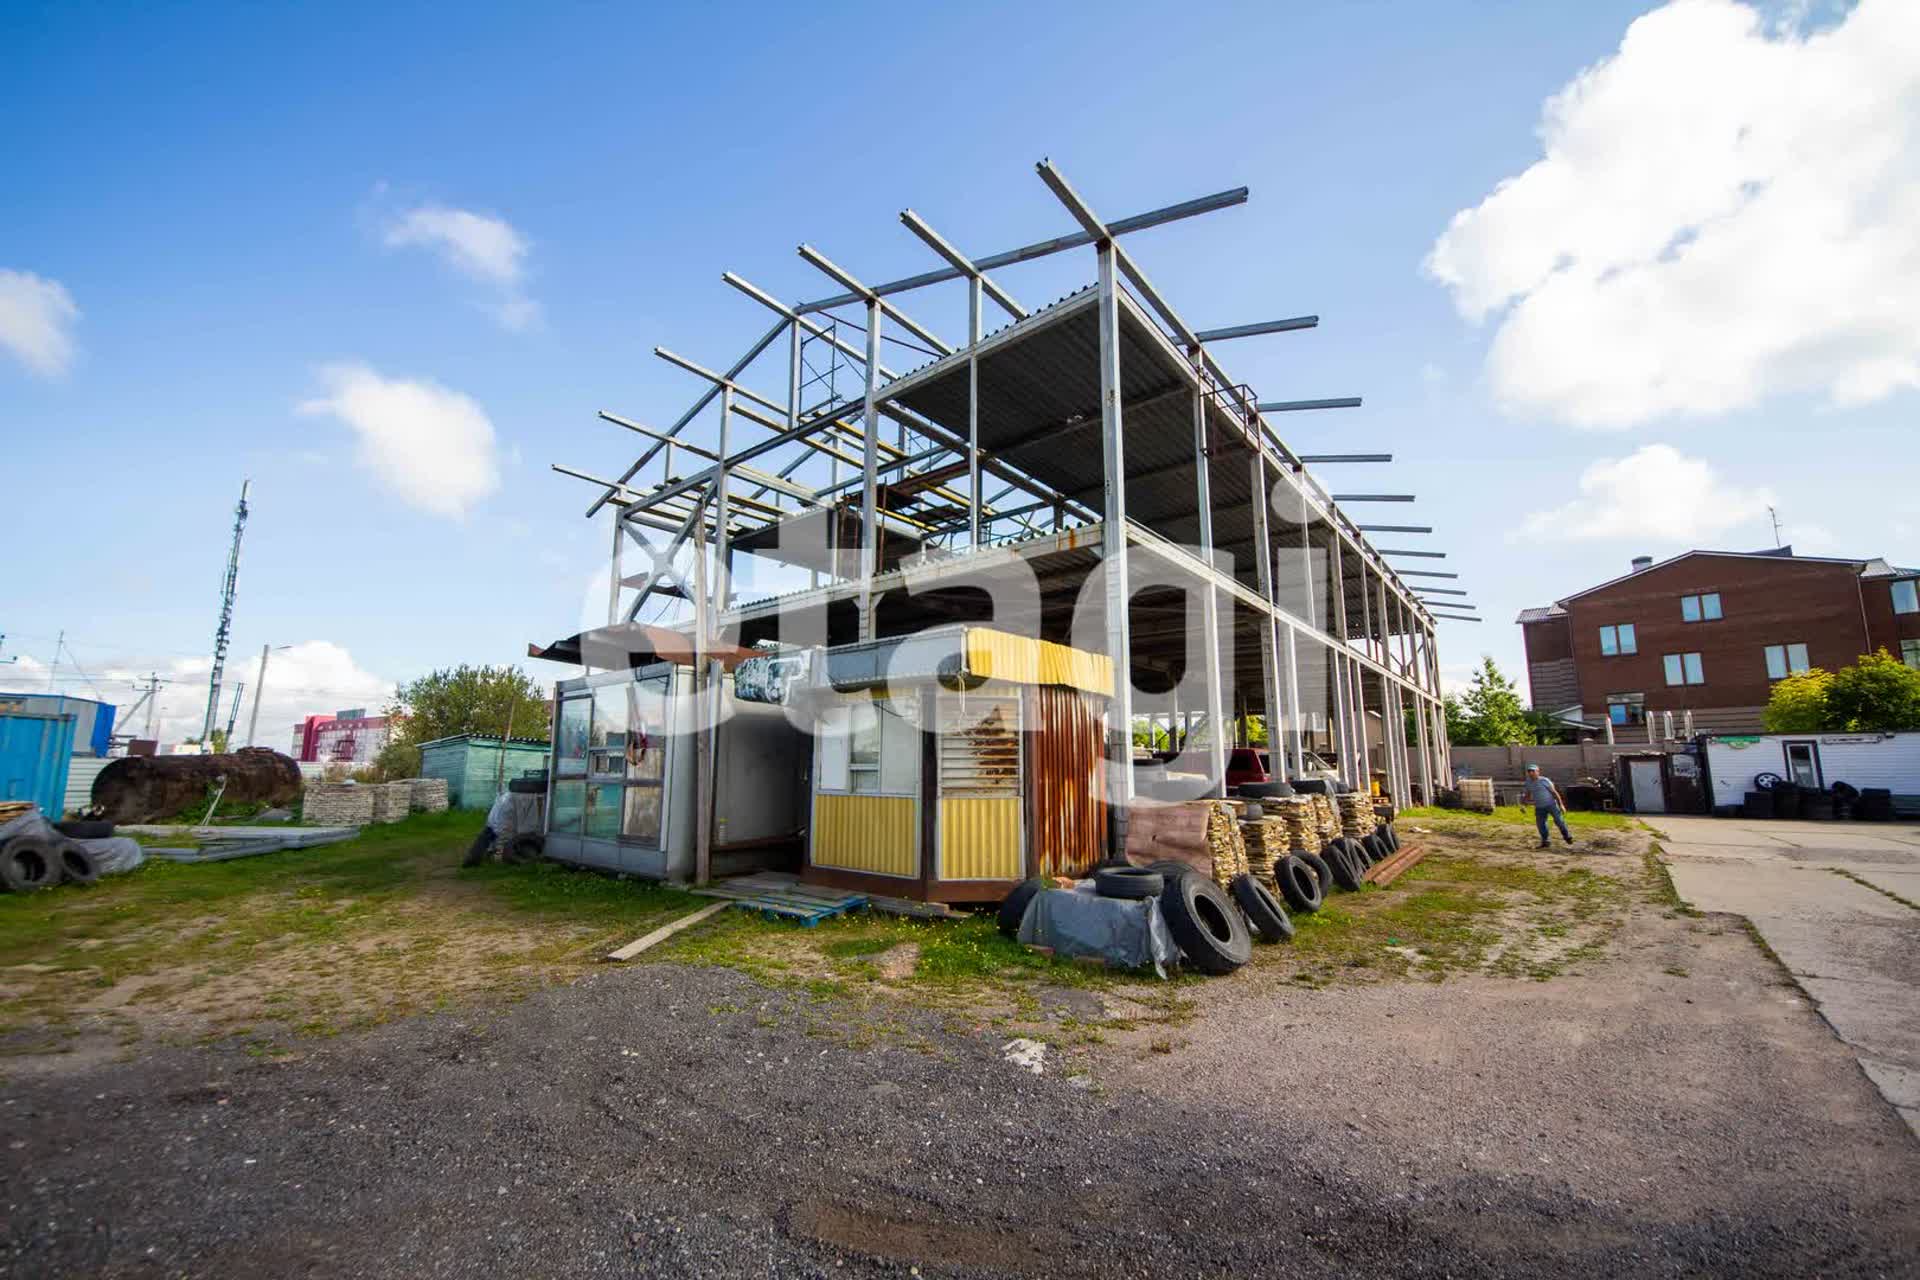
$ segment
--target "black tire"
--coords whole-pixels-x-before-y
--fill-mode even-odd
[[[1784,780],[1780,775],[1770,772],[1764,772],[1755,776],[1753,783],[1756,790],[1767,791],[1779,785]]]
[[[1330,863],[1334,863],[1336,854],[1347,857],[1364,856],[1356,841],[1351,837],[1340,835],[1329,841],[1325,847],[1325,853]]]
[[[99,875],[98,863],[92,852],[80,844],[69,842],[59,848],[60,871],[62,878],[68,882],[83,885],[91,885],[97,882]]]
[[[503,855],[506,862],[517,865],[538,862],[544,857],[544,837],[536,833],[519,835],[507,846]]]
[[[507,790],[512,793],[519,794],[537,794],[544,795],[548,789],[548,781],[544,776],[535,778],[518,778],[510,779],[507,784]]]
[[[1392,851],[1388,844],[1386,836],[1382,833],[1384,829],[1380,829],[1369,835],[1363,843],[1367,849],[1370,863],[1376,864],[1390,856]]]
[[[1294,929],[1279,900],[1259,881],[1249,874],[1243,874],[1234,878],[1229,886],[1232,896],[1241,909],[1259,940],[1270,943],[1290,941],[1294,935]]]
[[[1130,866],[1101,868],[1094,872],[1095,891],[1102,896],[1119,899],[1140,900],[1159,897],[1165,887],[1165,878],[1158,872],[1147,868]]]
[[[1396,829],[1390,821],[1380,829],[1383,834],[1390,853],[1398,853],[1400,846]]]
[[[1358,856],[1350,848],[1342,847],[1329,851],[1335,883],[1344,891],[1355,892],[1360,889],[1362,882],[1360,878],[1362,867],[1357,860]]]
[[[1295,779],[1289,784],[1296,794],[1309,795],[1328,795],[1333,794],[1329,783],[1324,779]]]
[[[1146,869],[1159,873],[1168,884],[1180,876],[1201,874],[1193,865],[1178,860],[1164,859],[1149,863]]]
[[[1322,897],[1333,889],[1334,880],[1331,865],[1322,854],[1303,852],[1296,852],[1293,856],[1298,857],[1315,875]]]
[[[30,892],[58,885],[62,877],[58,846],[54,840],[38,835],[22,835],[9,840],[0,851],[0,885],[13,892]]]
[[[1034,876],[1015,887],[999,907],[997,915],[998,928],[1003,935],[1011,939],[1016,939],[1026,911],[1034,898],[1049,887],[1048,880]]]
[[[1279,780],[1271,780],[1264,782],[1243,783],[1237,788],[1238,796],[1253,799],[1292,797],[1295,793],[1295,788],[1289,783]]]
[[[1274,866],[1274,876],[1287,905],[1297,912],[1307,914],[1319,910],[1324,898],[1324,892],[1314,869],[1298,853],[1278,859]]]
[[[1162,910],[1173,937],[1189,964],[1204,973],[1219,976],[1235,971],[1251,959],[1252,939],[1246,923],[1230,896],[1213,881],[1197,874],[1182,876],[1169,885],[1161,900]]]
[[[53,823],[54,828],[62,834],[74,839],[95,839],[111,837],[115,829],[113,822],[103,820],[81,819],[71,819]]]
[[[495,833],[491,827],[483,827],[470,846],[462,862],[463,867],[475,867],[481,865],[487,860],[495,841]]]

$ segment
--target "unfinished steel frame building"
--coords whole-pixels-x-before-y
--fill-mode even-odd
[[[806,244],[798,252],[844,292],[790,306],[729,271],[721,279],[775,314],[773,325],[722,373],[659,347],[655,353],[708,384],[690,408],[664,430],[604,412],[599,416],[648,439],[636,460],[612,479],[554,465],[601,490],[585,514],[613,510],[607,624],[544,656],[625,667],[661,630],[636,625],[650,609],[676,615],[703,679],[715,654],[771,641],[841,644],[970,620],[1102,651],[1115,661],[1116,694],[1108,717],[1109,799],[1123,811],[1136,798],[1130,732],[1141,725],[1219,730],[1181,734],[1217,795],[1224,794],[1225,754],[1255,715],[1268,729],[1274,776],[1301,773],[1312,751],[1359,787],[1380,773],[1393,800],[1429,797],[1450,778],[1433,615],[1270,425],[1270,414],[1358,405],[1358,399],[1263,402],[1221,368],[1213,347],[1229,339],[1316,326],[1315,316],[1196,331],[1171,308],[1121,243],[1128,233],[1244,203],[1245,187],[1106,222],[1046,160],[1036,169],[1081,229],[1005,252],[970,260],[909,209],[900,219],[945,265],[907,278],[869,285]],[[1094,252],[1097,282],[1030,313],[988,272],[1081,248]],[[952,346],[900,309],[901,295],[952,281],[967,288],[967,341]],[[755,555],[805,577],[799,589],[756,600],[735,591],[735,561]],[[1016,565],[1038,585],[1036,617],[995,611],[994,576]],[[784,395],[759,394],[743,378],[784,353]],[[883,341],[933,357],[904,373],[882,360]],[[706,413],[718,428],[697,444],[687,429]],[[988,301],[1011,319],[992,333],[983,324]]]

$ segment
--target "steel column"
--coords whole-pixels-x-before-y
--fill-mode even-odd
[[[1124,850],[1126,817],[1135,795],[1131,756],[1132,694],[1130,632],[1128,613],[1130,598],[1120,366],[1120,337],[1115,247],[1110,239],[1098,247],[1100,369],[1104,487],[1102,540],[1107,646],[1114,668],[1115,689],[1110,711],[1111,802],[1120,807],[1109,824],[1118,850]]]
[[[861,557],[861,588],[859,602],[859,628],[862,641],[874,640],[876,632],[871,584],[878,571],[879,537],[877,506],[877,471],[879,358],[882,318],[879,302],[875,299],[867,302],[867,341],[866,345],[863,438],[863,523]]]
[[[1224,717],[1223,693],[1220,675],[1220,648],[1217,592],[1211,580],[1201,582],[1202,598],[1202,643],[1204,648],[1205,708],[1209,726],[1207,775],[1209,779],[1209,795],[1219,798],[1226,796],[1225,771],[1225,742],[1218,728]],[[1209,454],[1205,399],[1196,388],[1192,393],[1196,487],[1201,557],[1208,564],[1213,565],[1214,548],[1210,490]],[[1198,349],[1193,353],[1197,364]]]

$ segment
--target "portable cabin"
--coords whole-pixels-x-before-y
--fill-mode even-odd
[[[535,738],[515,738],[504,740],[494,735],[460,734],[421,743],[420,777],[446,780],[450,808],[484,811],[490,807],[504,783],[544,768],[551,750],[548,742]],[[327,762],[315,762],[317,775],[324,778]]]
[[[550,763],[545,853],[555,860],[648,878],[684,882],[696,878],[698,735],[692,666],[665,661],[557,682]],[[725,714],[713,733],[715,802],[710,846],[712,875],[797,867],[804,818],[810,742],[780,707],[735,700],[733,673],[727,672],[720,691]]]
[[[815,745],[804,881],[895,897],[938,902],[992,901],[1028,875],[1084,875],[1104,856],[1107,837],[1105,730],[1114,677],[1111,660],[1103,656],[982,627],[956,626],[824,650],[802,694],[813,717]]]

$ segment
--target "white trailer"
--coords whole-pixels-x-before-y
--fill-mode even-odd
[[[1828,733],[1713,736],[1704,740],[1712,806],[1739,805],[1760,774],[1772,774],[1803,787],[1825,790],[1842,781],[1858,789],[1883,788],[1891,792],[1896,813],[1920,813],[1920,733]]]

